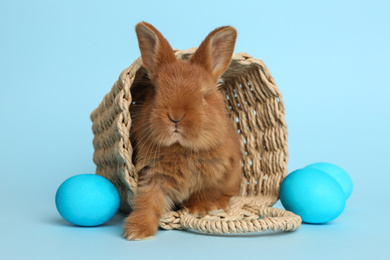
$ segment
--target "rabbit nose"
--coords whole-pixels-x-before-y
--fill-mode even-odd
[[[172,118],[168,113],[168,117],[172,122],[176,124],[183,120],[185,116],[184,114],[180,119],[175,120],[173,119]]]

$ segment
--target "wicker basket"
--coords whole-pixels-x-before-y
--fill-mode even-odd
[[[164,229],[191,229],[203,232],[216,234],[227,233],[240,233],[269,230],[280,231],[291,231],[297,229],[301,223],[301,218],[290,212],[271,207],[278,199],[280,185],[287,173],[288,150],[287,145],[287,127],[284,116],[284,107],[281,95],[269,71],[262,61],[253,58],[245,53],[239,53],[234,55],[228,70],[223,74],[220,89],[226,97],[226,106],[239,134],[243,162],[240,195],[232,198],[230,209],[226,212],[220,212],[200,218],[192,216],[186,208],[166,213],[160,220],[160,227]],[[95,150],[93,160],[97,166],[96,173],[109,179],[119,190],[121,197],[121,210],[130,213],[137,188],[138,175],[135,170],[132,146],[130,138],[132,120],[137,116],[138,108],[137,104],[144,96],[148,88],[153,87],[145,84],[146,72],[142,65],[142,61],[139,57],[132,65],[123,71],[111,90],[104,98],[100,105],[91,113],[92,129],[95,136],[93,142]],[[183,51],[175,50],[175,55],[181,59],[189,59],[197,48],[193,48]]]

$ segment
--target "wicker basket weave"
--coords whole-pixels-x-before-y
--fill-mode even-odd
[[[243,162],[241,183],[239,196],[232,197],[230,209],[226,212],[220,212],[200,218],[192,216],[186,208],[166,213],[160,220],[160,227],[166,229],[192,229],[203,232],[216,234],[227,233],[240,233],[269,230],[280,231],[291,231],[297,229],[301,223],[301,218],[290,212],[271,207],[278,199],[280,185],[287,173],[288,152],[287,147],[287,127],[284,116],[285,112],[281,94],[265,64],[261,60],[255,59],[245,53],[239,53],[234,55],[228,70],[223,74],[220,89],[226,97],[226,106],[239,134]],[[97,166],[96,173],[109,179],[119,190],[121,197],[121,210],[130,213],[137,188],[138,175],[135,171],[133,152],[130,136],[132,120],[136,117],[139,110],[137,104],[144,96],[148,88],[153,87],[145,84],[146,72],[142,65],[142,61],[139,57],[133,64],[122,72],[109,93],[104,98],[100,105],[91,113],[92,129],[95,136],[93,142],[95,150],[93,160]],[[175,55],[181,59],[189,59],[196,49],[192,48],[184,51],[175,50]]]

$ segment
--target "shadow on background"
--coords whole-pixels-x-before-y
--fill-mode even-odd
[[[122,224],[124,220],[127,215],[121,212],[118,212],[115,216],[105,223],[101,225],[95,226],[80,226],[70,223],[64,219],[59,215],[56,217],[48,220],[48,221],[45,222],[50,225],[61,226],[67,227],[84,228],[88,228],[105,227],[118,226],[122,226]]]
[[[237,238],[238,237],[246,238],[253,237],[270,237],[283,236],[287,236],[292,234],[297,231],[288,232],[284,231],[273,231],[253,232],[249,233],[231,234],[213,234],[203,233],[195,230],[189,229],[188,230],[184,230],[182,231],[186,232],[203,236],[225,237]]]

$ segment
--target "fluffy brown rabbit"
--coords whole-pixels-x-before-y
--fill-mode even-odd
[[[140,174],[133,212],[126,218],[124,226],[124,237],[130,240],[145,239],[152,236],[157,232],[160,217],[165,212],[177,206],[186,206],[191,214],[203,215],[212,210],[226,209],[230,198],[238,193],[241,174],[241,160],[238,135],[228,117],[224,102],[224,97],[217,87],[220,77],[230,65],[237,33],[235,29],[229,26],[217,28],[208,35],[191,58],[186,61],[177,59],[169,43],[156,28],[146,22],[135,25],[143,64],[154,86],[147,95],[132,129],[135,138],[136,162],[136,170]]]

